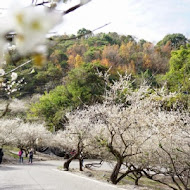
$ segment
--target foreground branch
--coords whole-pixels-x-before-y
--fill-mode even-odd
[[[30,60],[26,62],[13,69],[12,70],[7,72],[7,73],[4,74],[7,75],[17,70],[25,65],[26,65],[32,62],[32,60]]]
[[[86,32],[86,33],[75,36],[76,37],[66,38],[62,39],[55,44],[53,45],[55,46],[64,41],[73,40],[78,39],[89,34],[91,34],[95,31],[105,27],[110,24],[112,23],[110,22],[111,23],[107,23],[99,27],[94,29],[94,30]],[[50,38],[51,40],[53,39],[51,38]]]

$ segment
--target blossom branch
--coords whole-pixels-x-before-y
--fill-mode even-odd
[[[59,41],[55,44],[53,45],[55,46],[64,41],[73,40],[80,38],[89,34],[91,34],[95,31],[105,27],[110,24],[112,23],[110,22],[111,23],[107,23],[99,27],[94,29],[94,30],[86,32],[86,33],[78,35],[74,37],[69,38],[65,38]],[[52,38],[49,39],[52,40]]]
[[[32,62],[32,60],[30,60],[26,62],[13,69],[12,70],[7,72],[7,73],[4,74],[7,75],[17,70],[25,65],[26,65]]]
[[[49,1],[44,1],[40,3],[35,4],[37,3],[33,4],[36,6],[39,6],[50,3]]]

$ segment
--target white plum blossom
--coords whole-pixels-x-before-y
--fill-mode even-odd
[[[11,31],[13,30],[13,26],[10,21],[10,18],[5,15],[2,17],[0,17],[1,30],[0,31],[0,66],[1,68],[4,63],[5,63],[4,56],[5,58],[5,53],[6,53],[9,46],[10,45],[6,39],[6,35]]]
[[[0,76],[4,76],[5,72],[4,69],[0,69]]]
[[[7,81],[7,82],[2,83],[5,91],[7,94],[8,95],[10,96],[11,94],[21,89],[19,88],[21,87],[24,80],[24,78],[19,79],[21,80],[16,81],[17,77],[17,73],[12,72],[14,73],[11,74],[11,78],[13,79]]]
[[[11,75],[11,80],[14,81],[16,80],[18,76],[17,73],[13,72]]]
[[[18,147],[22,147],[28,149],[35,146],[40,145],[46,145],[51,142],[50,141],[51,137],[51,133],[42,125],[44,124],[34,123],[26,123],[21,120],[22,119],[16,118],[14,119],[1,119],[0,122],[1,123],[0,128],[0,147],[2,147],[4,145],[13,145]]]
[[[34,123],[27,123],[21,122],[16,132],[14,133],[17,138],[15,144],[16,143],[17,144],[23,145],[21,146],[28,148],[34,147],[33,148],[38,145],[47,145],[50,141],[51,137],[51,133],[42,125],[44,124]],[[18,138],[20,136],[22,136],[22,138]]]
[[[12,120],[8,119],[1,119],[0,122],[1,123],[0,128],[0,147],[2,147],[4,145],[11,145],[15,144],[16,137],[17,138],[19,138],[15,136],[14,133],[18,128],[20,122],[21,121],[17,118]]]
[[[15,31],[17,34],[15,40],[19,53],[23,55],[30,53],[35,52],[35,48],[44,43],[46,38],[46,35],[50,29],[51,29],[60,22],[61,22],[61,15],[57,13],[48,11],[48,10],[44,8],[34,7],[28,7],[24,8],[20,6],[16,6],[11,10],[11,14],[10,14]]]
[[[16,46],[14,45],[12,45],[8,47],[9,52],[10,51],[12,51],[16,50]]]

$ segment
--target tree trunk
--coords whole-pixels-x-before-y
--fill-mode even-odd
[[[138,186],[139,178],[136,178],[135,181],[135,185]]]
[[[123,159],[119,159],[118,158],[117,163],[114,168],[110,177],[110,180],[113,184],[117,184],[117,179],[121,166],[123,162]]]
[[[133,174],[135,178],[135,185],[139,186],[138,185],[138,183],[141,177],[142,177],[142,173],[140,172],[134,172]]]
[[[79,158],[79,170],[82,171],[83,171],[83,159],[81,158]]]
[[[78,152],[70,158],[64,163],[63,167],[65,171],[69,171],[69,166],[72,160],[78,157],[79,156],[79,152]]]

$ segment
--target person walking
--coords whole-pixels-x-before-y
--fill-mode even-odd
[[[31,163],[32,165],[33,159],[33,149],[31,149],[29,153],[29,163]]]
[[[2,163],[2,159],[4,155],[2,148],[0,148],[0,165]]]
[[[24,150],[20,149],[18,154],[19,156],[19,163],[23,163],[23,157],[24,153],[23,155],[23,151]]]
[[[83,160],[84,162],[83,157],[83,152],[81,152],[79,156],[79,165],[80,171],[83,171]]]
[[[83,156],[83,152],[80,153],[80,158],[82,166],[83,168],[84,157]]]

